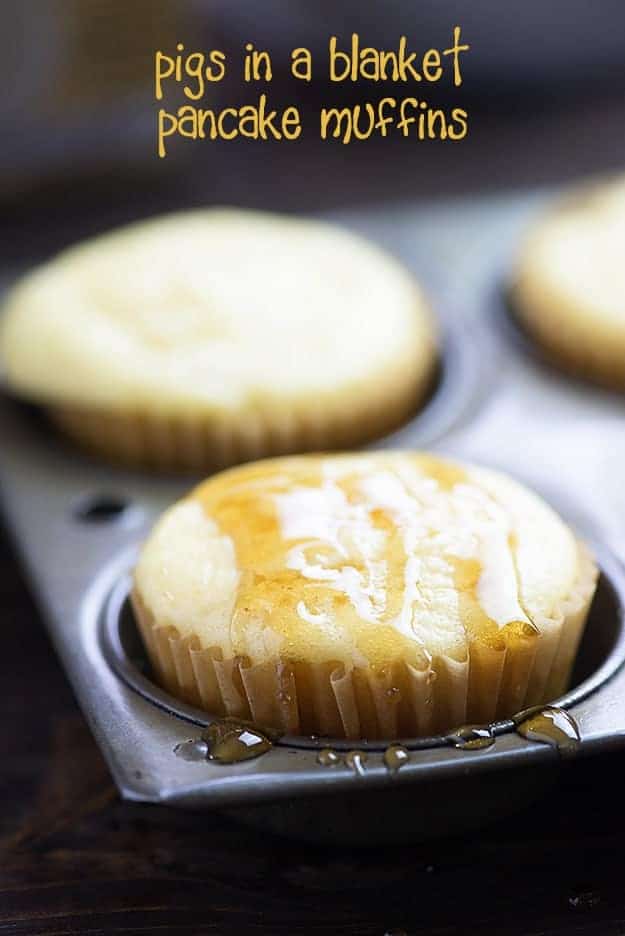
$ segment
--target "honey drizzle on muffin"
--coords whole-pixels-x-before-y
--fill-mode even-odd
[[[516,574],[515,538],[496,502],[472,483],[461,466],[429,456],[407,456],[400,464],[377,453],[369,459],[334,458],[328,461],[296,459],[241,468],[221,476],[218,482],[208,481],[193,493],[208,515],[234,544],[240,576],[231,629],[233,647],[253,617],[262,623],[264,640],[275,642],[281,656],[297,659],[318,649],[320,633],[325,636],[324,659],[330,659],[334,624],[338,615],[350,636],[354,660],[381,668],[399,658],[421,669],[431,662],[419,634],[419,614],[436,615],[436,603],[454,611],[463,638],[459,654],[474,640],[499,649],[510,639],[529,639],[537,632],[522,605]],[[480,516],[482,535],[446,542],[443,521],[435,527],[433,518],[446,512]],[[499,619],[488,615],[495,608]]]

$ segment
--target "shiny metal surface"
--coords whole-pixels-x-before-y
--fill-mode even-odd
[[[188,478],[154,478],[111,468],[86,458],[52,434],[31,412],[6,400],[0,405],[0,473],[4,509],[49,625],[49,632],[123,796],[130,799],[192,806],[248,806],[265,801],[284,802],[279,821],[267,811],[267,821],[283,830],[315,813],[310,801],[321,794],[338,794],[325,800],[342,803],[342,795],[376,790],[419,787],[421,803],[443,779],[449,791],[472,775],[495,777],[498,768],[516,768],[512,775],[525,776],[524,768],[556,763],[555,750],[504,731],[490,750],[467,752],[440,745],[412,751],[409,763],[393,776],[384,768],[381,750],[370,750],[363,777],[341,764],[329,769],[317,766],[315,746],[283,743],[259,759],[227,767],[208,762],[188,763],[172,754],[175,744],[198,733],[190,722],[203,720],[180,705],[176,716],[131,686],[123,671],[123,647],[114,651],[116,612],[106,611],[109,600],[119,600],[135,549],[160,511],[191,484]],[[625,458],[622,399],[574,382],[539,363],[503,326],[499,289],[527,218],[543,204],[544,194],[513,197],[471,200],[434,206],[381,208],[337,218],[388,247],[420,274],[448,332],[442,384],[423,415],[379,444],[386,447],[421,445],[502,468],[536,486],[580,531],[597,543],[605,579],[604,598],[592,626],[604,645],[590,668],[585,689],[565,699],[580,726],[582,754],[625,744],[625,683],[623,631],[624,580],[620,560],[625,557],[625,490],[620,477]],[[393,797],[376,796],[377,809],[392,808]],[[97,510],[89,510],[89,498],[107,497]]]

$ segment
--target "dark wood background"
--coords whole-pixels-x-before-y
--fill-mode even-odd
[[[472,836],[392,850],[355,851],[290,843],[244,829],[213,813],[193,814],[120,802],[101,757],[56,660],[7,540],[0,541],[0,598],[2,637],[0,666],[0,934],[167,934],[313,933],[359,936],[467,933],[608,936],[625,933],[625,753],[568,765],[551,794],[521,814]],[[183,174],[158,186],[116,176],[93,184],[23,195],[0,216],[1,267],[8,274],[83,234],[168,207],[215,201],[303,210],[335,207],[344,204],[556,182],[625,165],[625,97],[618,95],[595,100],[580,96],[556,113],[536,107],[483,117],[463,148],[394,149],[365,148],[346,165],[344,149],[291,151],[256,152],[254,177],[249,176],[250,150],[231,148],[211,153],[199,176]]]

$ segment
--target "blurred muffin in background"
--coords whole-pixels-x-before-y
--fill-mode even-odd
[[[435,327],[420,288],[413,276],[388,254],[353,234],[323,222],[218,208],[176,214],[138,223],[78,245],[23,278],[8,295],[0,336],[0,348],[8,385],[19,396],[46,406],[57,425],[88,449],[116,461],[165,470],[204,471],[265,455],[356,446],[391,431],[416,412],[429,390],[437,361]]]
[[[555,204],[550,212],[538,220],[528,233],[513,276],[512,301],[521,324],[553,361],[578,375],[620,390],[625,390],[625,176],[573,191]]]

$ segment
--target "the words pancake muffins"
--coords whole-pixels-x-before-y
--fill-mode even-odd
[[[286,732],[367,738],[424,735],[450,730],[465,721],[487,721],[557,697],[565,689],[596,584],[596,567],[587,552],[557,515],[535,495],[503,475],[421,454],[397,453],[279,458],[228,471],[207,481],[163,514],[143,549],[136,569],[133,601],[140,629],[158,681],[171,693],[210,712],[243,717]]]
[[[356,236],[327,224],[231,210],[208,210],[180,214],[136,224],[67,251],[23,279],[9,294],[1,337],[3,364],[9,386],[18,394],[48,407],[55,421],[86,447],[117,460],[169,469],[204,470],[270,454],[353,446],[393,429],[414,412],[428,392],[436,362],[434,327],[417,282],[394,259]]]
[[[529,233],[518,263],[513,284],[513,299],[515,310],[524,326],[556,362],[583,376],[625,391],[625,177],[612,182],[588,188],[569,195],[534,226]]]

